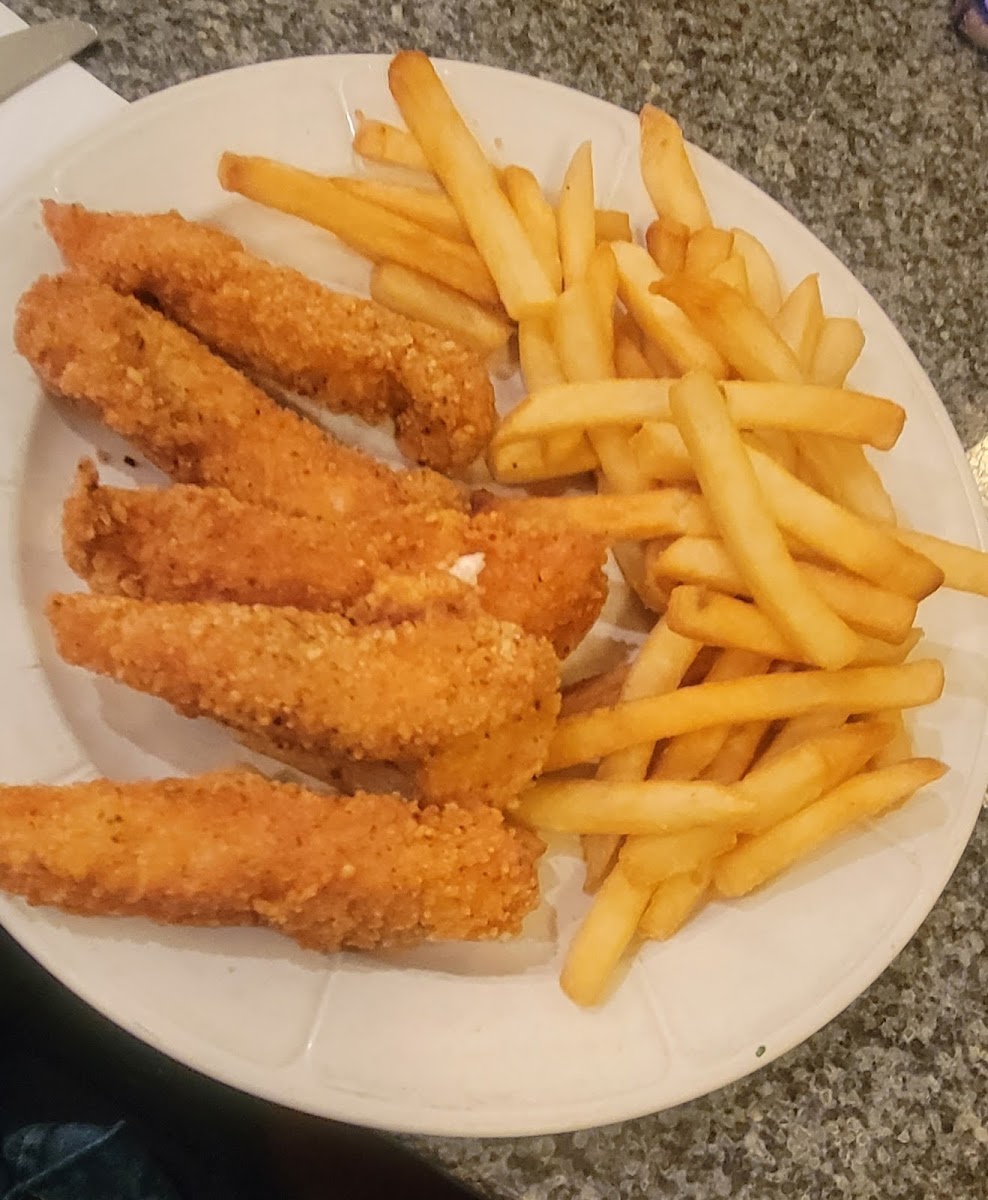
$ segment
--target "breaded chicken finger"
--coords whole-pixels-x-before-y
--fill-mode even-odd
[[[449,572],[476,586],[476,596],[487,613],[550,640],[561,657],[574,648],[599,615],[606,593],[604,540],[564,526],[536,522],[496,511],[472,517],[451,510],[407,508],[343,519],[290,515],[240,501],[222,489],[175,486],[163,489],[123,489],[100,485],[93,464],[83,464],[63,513],[63,546],[68,564],[97,592],[171,601],[225,600],[243,604],[259,603],[345,613],[372,590],[381,574]]]
[[[356,626],[338,615],[256,605],[151,603],[120,597],[73,594],[52,596],[47,610],[60,655],[66,660],[163,699],[187,716],[208,716],[247,733],[260,732],[317,753],[397,763],[413,772],[422,795],[431,800],[473,796],[508,805],[541,766],[558,709],[558,664],[550,645],[480,611],[446,612],[425,601],[416,612],[417,597],[382,597],[378,622]],[[490,753],[504,742],[511,753]]]
[[[394,472],[326,434],[318,426],[277,403],[184,330],[131,297],[120,296],[107,285],[65,276],[39,279],[19,301],[14,342],[49,390],[94,412],[105,424],[129,440],[155,465],[180,482],[224,487],[241,499],[291,512],[333,516],[409,503],[462,507],[463,499],[455,484],[431,471]]]
[[[399,448],[412,460],[442,470],[466,467],[484,450],[494,430],[495,416],[493,389],[480,356],[439,330],[392,313],[372,301],[335,293],[291,268],[276,266],[248,252],[235,238],[214,228],[188,221],[175,212],[148,215],[91,212],[79,205],[62,205],[50,200],[43,202],[44,222],[69,265],[123,292],[151,295],[162,310],[221,354],[255,374],[337,411],[352,413],[374,424],[393,416]]]
[[[440,939],[491,939],[514,934],[539,898],[535,866],[543,844],[530,833],[506,825],[500,813],[482,806],[420,809],[393,795],[327,796],[250,772],[230,770],[193,778],[119,784],[104,780],[61,787],[0,787],[0,887],[38,905],[50,905],[78,914],[145,916],[161,923],[205,926],[260,925],[274,928],[305,947],[321,951],[401,945]]]

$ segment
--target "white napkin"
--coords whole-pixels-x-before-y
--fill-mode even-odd
[[[0,201],[23,178],[45,161],[117,112],[126,102],[75,63],[67,63],[0,103]],[[0,3],[0,36],[21,28],[26,24],[6,7]]]

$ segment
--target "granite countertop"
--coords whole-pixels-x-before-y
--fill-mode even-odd
[[[358,0],[293,6],[288,0],[49,0],[6,0],[28,21],[72,13],[95,23],[103,40],[83,65],[128,99],[219,69],[293,55],[337,51],[392,51],[405,46],[516,69],[571,85],[632,109],[651,99],[677,113],[689,137],[757,183],[802,219],[862,280],[894,320],[938,388],[966,447],[974,452],[988,431],[988,343],[983,325],[988,285],[986,181],[988,141],[988,59],[959,41],[948,26],[948,1],[767,0],[718,5],[702,0],[665,4],[521,0]],[[574,1135],[498,1141],[415,1138],[409,1142],[491,1196],[532,1199],[615,1197],[853,1197],[982,1199],[988,1150],[988,984],[984,908],[988,825],[983,820],[943,897],[904,953],[858,1001],[808,1042],[746,1080],[671,1112]]]

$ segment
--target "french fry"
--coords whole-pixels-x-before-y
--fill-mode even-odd
[[[748,444],[760,449],[787,471],[795,474],[798,470],[800,461],[795,437],[784,431],[763,429],[747,432],[744,439]]]
[[[620,540],[611,544],[611,552],[627,585],[635,594],[645,608],[660,616],[664,613],[670,589],[663,585],[661,581],[655,581],[646,577],[644,566],[644,548],[639,540]]]
[[[594,248],[588,261],[585,276],[594,298],[601,326],[603,340],[607,348],[608,364],[613,374],[615,339],[614,314],[618,284],[616,262],[609,244],[601,244]]]
[[[335,176],[330,179],[335,185],[392,212],[397,213],[452,240],[470,243],[469,234],[454,206],[447,196],[438,190],[371,179]]]
[[[558,722],[543,769],[548,772],[595,760],[629,745],[653,742],[712,725],[781,719],[821,708],[861,713],[910,708],[936,701],[943,689],[943,668],[941,662],[927,658],[902,665],[780,673],[683,688],[674,693],[644,699],[564,719]]]
[[[900,804],[921,788],[939,779],[947,771],[945,765],[933,759],[915,758],[902,763],[861,774],[835,788],[820,799],[763,833],[746,840],[734,850],[720,858],[714,865],[714,885],[721,896],[732,897],[744,895],[778,876],[781,872],[853,826]]]
[[[858,651],[858,638],[808,584],[795,565],[761,491],[745,447],[729,415],[725,399],[714,381],[699,374],[674,384],[669,392],[672,414],[692,458],[701,490],[706,498],[727,549],[760,607],[807,661],[834,669],[850,662]]]
[[[630,439],[630,445],[646,478],[664,483],[678,482],[687,483],[695,481],[695,470],[681,435],[675,425],[657,420],[644,421],[641,427]]]
[[[869,463],[860,446],[853,446],[835,437],[810,434],[799,438],[798,445],[799,453],[810,482],[819,490],[837,503],[867,519],[894,525],[897,520],[894,505],[884,486],[876,469]]]
[[[668,215],[661,215],[646,228],[645,241],[648,252],[663,274],[675,274],[684,270],[686,254],[690,238],[690,228],[682,222]]]
[[[562,268],[560,258],[556,215],[546,198],[538,181],[532,172],[522,167],[512,165],[505,168],[502,174],[502,183],[507,196],[555,293],[562,291]]]
[[[631,669],[631,663],[623,663],[610,669],[580,680],[563,689],[561,699],[560,716],[589,711],[595,708],[620,702],[623,688]]]
[[[692,870],[670,876],[657,886],[641,919],[638,932],[641,936],[650,940],[668,940],[685,924],[698,908],[709,888],[712,877],[712,864],[707,862]]]
[[[825,320],[817,275],[812,274],[805,277],[786,298],[772,320],[774,329],[790,348],[807,378],[811,378],[815,351]]]
[[[584,278],[596,243],[594,192],[594,179],[590,141],[585,141],[575,151],[564,176],[557,207],[558,238],[564,289],[567,289]]]
[[[917,604],[909,598],[876,586],[856,576],[808,562],[797,562],[797,566],[808,582],[821,596],[853,629],[894,644],[904,641],[915,621]],[[646,571],[668,580],[701,585],[736,596],[750,597],[750,592],[720,539],[704,539],[684,537],[653,551],[651,546],[646,552]],[[669,428],[665,426],[653,426],[657,429]]]
[[[709,226],[711,222],[709,211],[690,159],[680,127],[670,115],[650,105],[645,105],[640,114],[640,149],[642,178],[657,213],[675,218],[693,231]]]
[[[654,373],[642,351],[633,339],[626,333],[617,332],[615,339],[614,356],[616,372],[619,378],[628,379],[649,379],[654,378]]]
[[[750,292],[745,261],[739,254],[732,254],[709,272],[709,278],[715,281],[723,283],[733,288],[746,298],[750,298]]]
[[[881,721],[893,731],[887,743],[879,748],[869,761],[870,767],[874,769],[894,765],[905,761],[915,756],[912,738],[907,728],[901,711],[880,713]]]
[[[601,1000],[622,956],[634,938],[641,917],[651,897],[652,889],[632,883],[617,865],[610,873],[595,897],[590,909],[569,947],[560,978],[561,989],[571,1000],[582,1006],[592,1006]]]
[[[769,618],[754,605],[739,599],[692,585],[682,585],[672,590],[666,610],[666,618],[671,628],[682,635],[693,638],[706,644],[747,650],[780,660],[799,663],[807,660],[778,631]],[[919,642],[922,630],[912,629],[898,646],[863,636],[853,662],[858,666],[879,665],[902,662]]]
[[[433,170],[454,203],[493,279],[505,308],[515,320],[549,306],[556,295],[519,220],[499,184],[493,168],[457,110],[428,57],[419,51],[402,51],[392,59],[388,75],[391,92],[408,127],[417,140]]]
[[[651,780],[696,780],[716,757],[722,748],[730,732],[730,725],[719,725],[691,731],[668,739],[647,775]],[[713,683],[766,673],[771,664],[768,657],[745,650],[729,649],[720,653],[705,677],[705,682]],[[668,614],[665,619],[669,626]]]
[[[988,554],[980,550],[948,541],[931,535],[908,529],[896,528],[893,533],[899,542],[934,563],[944,576],[943,585],[954,590],[988,596]]]
[[[549,320],[544,317],[525,317],[518,325],[519,364],[526,387],[530,393],[537,393],[564,384],[566,377],[557,352]]]
[[[652,286],[661,284],[664,277],[650,255],[641,247],[627,243],[612,244],[618,271],[620,298],[640,328],[673,362],[679,372],[701,369],[707,370],[717,378],[727,374],[726,360],[700,332],[683,310],[670,300],[652,291]]]
[[[863,350],[865,338],[860,325],[854,318],[829,317],[824,320],[816,345],[810,374],[814,381],[824,385],[841,386]]]
[[[488,464],[494,478],[501,483],[531,483],[563,478],[596,470],[598,466],[598,458],[583,436],[565,457],[558,456],[550,462],[546,461],[543,445],[534,440],[512,442],[503,446],[491,447],[488,457]]]
[[[387,165],[398,166],[431,174],[431,167],[415,137],[407,131],[378,120],[366,118],[362,112],[356,112],[357,125],[353,141],[353,150],[360,156],[371,161]]]
[[[511,817],[534,829],[583,834],[594,833],[624,835],[678,832],[696,827],[717,826],[737,826],[753,808],[749,801],[740,802],[730,790],[718,784],[669,781],[570,780],[558,782],[537,783],[523,794]]]
[[[499,500],[498,507],[537,519],[560,521],[616,541],[635,541],[686,533],[710,534],[713,528],[706,505],[696,493],[678,488],[666,488],[636,494],[616,495],[578,495]]]
[[[702,773],[701,779],[730,786],[743,779],[754,762],[771,726],[769,721],[747,722],[732,727],[715,757]]]
[[[681,376],[682,372],[673,359],[652,339],[643,335],[642,344],[642,353],[652,373],[656,378],[673,379]]]
[[[809,739],[825,733],[830,733],[844,726],[851,715],[849,711],[836,708],[801,713],[783,722],[763,753],[759,766],[764,765]]]
[[[606,209],[596,209],[595,214],[595,236],[597,243],[619,241],[631,242],[633,238],[629,213],[620,210]]]
[[[225,153],[219,163],[219,181],[225,190],[236,192],[265,206],[297,216],[330,232],[373,261],[391,261],[426,275],[484,304],[497,305],[499,298],[494,281],[474,247],[444,237],[348,191],[319,176],[267,159]]]
[[[385,307],[406,316],[446,330],[484,354],[489,354],[504,347],[510,338],[512,328],[508,321],[463,295],[419,273],[394,263],[379,263],[372,270],[370,285],[371,297]]]
[[[741,256],[745,263],[749,294],[755,304],[767,318],[773,318],[782,304],[781,286],[774,262],[763,244],[748,231],[733,227],[733,253]]]
[[[653,293],[669,301],[686,314],[692,324],[744,380],[804,383],[804,374],[796,357],[759,308],[735,289],[716,280],[695,278],[684,273],[676,276],[667,276],[654,283]]]
[[[752,805],[752,812],[743,818],[742,829],[746,834],[759,834],[786,819],[863,769],[872,757],[891,742],[894,727],[882,720],[869,720],[841,726],[809,736],[785,751],[764,759],[732,789]]]
[[[825,497],[783,469],[765,454],[749,446],[749,458],[764,495],[779,526],[816,554],[878,585],[919,600],[942,584],[945,573],[928,558],[898,539],[898,531],[869,522]]]
[[[652,888],[667,878],[680,873],[694,870],[731,849],[737,841],[735,830],[715,826],[697,828],[678,833],[631,836],[625,843],[618,856],[618,867],[632,883]]]
[[[707,226],[692,233],[685,255],[683,270],[689,274],[703,276],[708,275],[731,255],[733,248],[733,236],[729,231]]]

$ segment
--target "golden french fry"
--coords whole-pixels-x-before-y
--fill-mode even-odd
[[[863,769],[872,757],[891,742],[893,725],[881,720],[869,720],[840,726],[810,735],[786,750],[762,759],[746,778],[735,784],[734,791],[751,803],[754,811],[743,819],[742,830],[748,834],[761,833],[789,817]]]
[[[639,935],[652,940],[666,940],[675,934],[688,920],[698,908],[709,888],[712,877],[712,864],[708,862],[699,866],[693,870],[670,876],[657,886],[639,923]]]
[[[646,578],[644,567],[644,548],[638,540],[618,540],[611,545],[611,552],[627,585],[635,594],[645,608],[660,616],[664,613],[670,589],[661,582]]]
[[[680,126],[669,114],[650,105],[645,105],[640,114],[640,149],[642,178],[657,213],[670,216],[682,222],[693,232],[711,224],[709,211],[690,159]]]
[[[959,591],[988,596],[988,555],[983,551],[912,530],[897,528],[892,533],[898,541],[936,565],[943,574],[943,586]]]
[[[356,112],[357,126],[352,144],[355,153],[368,160],[388,165],[399,166],[431,174],[431,167],[415,137],[407,131],[378,120],[366,118],[362,112]]]
[[[748,231],[733,227],[733,253],[741,256],[745,263],[749,294],[754,303],[766,317],[773,318],[781,306],[782,300],[781,286],[774,262],[764,245]]]
[[[831,386],[841,386],[863,350],[865,339],[860,324],[854,318],[830,317],[824,320],[815,348],[810,375],[815,382]]]
[[[875,769],[894,765],[915,757],[912,738],[907,728],[901,710],[879,714],[881,721],[893,731],[888,742],[879,748],[869,761],[870,767]]]
[[[592,1006],[600,1001],[625,951],[633,940],[641,917],[651,897],[652,889],[632,883],[618,865],[612,870],[596,895],[589,911],[570,945],[560,977],[561,990],[574,1002],[583,1006]]]
[[[812,563],[797,562],[797,566],[808,582],[837,613],[855,630],[894,644],[900,643],[907,637],[916,617],[917,605],[915,600],[876,586],[858,577]],[[750,592],[721,540],[684,537],[664,546],[646,549],[646,571],[665,579],[701,585],[733,595],[750,597]],[[652,426],[651,429],[664,429],[668,426]]]
[[[811,274],[804,278],[787,297],[772,320],[774,329],[793,352],[806,377],[811,379],[815,351],[825,319],[817,274]]]
[[[866,443],[887,451],[894,446],[905,424],[905,409],[893,401],[870,394],[810,384],[787,384],[730,380],[721,384],[732,419],[741,428],[785,430],[802,434],[824,435],[832,442]]]
[[[619,378],[628,379],[650,379],[654,377],[653,371],[642,351],[636,343],[628,334],[618,332],[615,338],[614,356],[616,372]]]
[[[709,278],[727,285],[733,288],[747,298],[750,298],[750,292],[745,261],[739,254],[733,253],[709,272]]]
[[[390,90],[408,126],[457,209],[493,279],[505,308],[515,320],[549,306],[556,295],[518,218],[500,186],[495,171],[456,108],[427,55],[417,51],[402,51],[392,59],[388,75]]]
[[[776,520],[783,529],[816,554],[880,586],[920,600],[942,584],[945,573],[928,558],[898,539],[898,531],[868,521],[835,503],[786,471],[765,454],[749,446],[749,458],[761,488]]]
[[[642,344],[642,352],[653,376],[662,379],[673,379],[681,377],[682,371],[666,352],[661,349],[658,344],[648,337],[643,335]]]
[[[488,464],[494,478],[501,483],[531,483],[563,478],[596,470],[598,466],[598,459],[586,439],[582,437],[567,457],[555,457],[551,462],[547,461],[542,444],[534,440],[512,442],[503,446],[491,447],[488,457]]]
[[[737,841],[736,831],[714,826],[698,828],[677,833],[638,835],[627,839],[618,855],[618,867],[632,883],[653,888],[662,881],[674,875],[694,870],[731,849]]]
[[[337,186],[390,211],[397,213],[454,241],[470,242],[469,234],[454,206],[447,196],[438,190],[372,179],[335,176],[330,179]]]
[[[693,780],[698,778],[717,756],[730,734],[729,725],[718,725],[692,731],[670,738],[665,744],[648,774],[649,779],[664,780]],[[705,676],[705,682],[713,683],[762,674],[770,668],[770,658],[747,650],[729,649],[720,653]]]
[[[835,788],[820,799],[763,833],[746,840],[734,850],[720,858],[714,865],[714,885],[721,895],[728,897],[744,895],[774,878],[784,870],[848,829],[901,803],[921,788],[940,778],[948,769],[935,759],[917,758],[902,763],[861,774]]]
[[[640,328],[674,363],[678,372],[701,369],[707,370],[717,378],[727,375],[727,365],[724,358],[677,304],[651,290],[653,285],[659,285],[663,279],[662,273],[650,255],[642,247],[628,243],[612,244],[618,271],[620,298]]]
[[[759,308],[734,288],[715,280],[692,277],[684,273],[676,276],[666,276],[653,284],[653,293],[671,302],[687,315],[693,325],[744,380],[804,383],[804,374],[795,356]]]
[[[686,273],[701,276],[708,275],[731,255],[733,248],[733,236],[729,231],[707,226],[692,233],[686,251],[683,268]]]
[[[849,711],[838,708],[815,711],[809,711],[796,715],[782,723],[781,727],[773,737],[762,755],[759,766],[766,764],[809,739],[821,734],[829,733],[839,729],[845,725],[851,715]]]
[[[690,235],[689,227],[669,215],[661,215],[646,229],[645,240],[648,252],[663,274],[674,274],[683,271]]]
[[[564,384],[566,377],[557,352],[549,320],[544,317],[525,317],[518,325],[519,364],[526,387],[531,394]]]
[[[861,447],[853,445],[835,437],[807,434],[799,438],[798,447],[801,462],[808,481],[835,502],[865,518],[893,525],[897,522],[895,509],[877,471],[868,461]]]
[[[502,174],[502,183],[506,194],[554,291],[558,293],[562,288],[562,269],[559,250],[556,214],[546,198],[538,181],[532,172],[519,166],[512,165],[505,168]]]
[[[225,190],[236,192],[265,206],[294,215],[329,231],[373,261],[391,261],[420,272],[484,304],[497,305],[499,297],[493,279],[474,247],[444,237],[351,192],[322,177],[265,158],[237,156],[226,152],[219,162],[219,181]]]
[[[597,892],[616,864],[617,856],[624,839],[622,835],[608,834],[588,834],[582,836],[580,840],[585,872],[584,883],[584,891],[591,896]]]
[[[861,713],[910,708],[933,702],[943,692],[943,666],[938,660],[919,660],[902,665],[779,673],[679,689],[674,693],[626,703],[559,720],[543,769],[549,772],[598,759],[628,745],[653,742],[712,725],[779,719],[822,708]]]
[[[594,248],[587,263],[586,278],[591,291],[594,296],[604,342],[607,347],[608,359],[613,372],[613,365],[615,342],[614,313],[618,284],[616,262],[609,244],[601,244]]]
[[[420,273],[394,263],[379,263],[372,270],[370,285],[371,297],[385,307],[406,316],[446,330],[483,353],[488,354],[504,347],[510,338],[512,327],[507,320],[465,296]]]
[[[558,782],[537,783],[523,794],[511,817],[535,829],[584,834],[595,833],[626,835],[676,832],[711,825],[737,827],[753,807],[749,801],[739,802],[731,791],[718,784],[669,781],[570,780]]]
[[[584,278],[596,242],[595,221],[594,184],[591,143],[585,140],[575,151],[564,176],[557,207],[558,237],[564,288],[567,289]]]
[[[630,439],[630,444],[642,471],[647,479],[664,483],[677,482],[687,483],[695,480],[695,470],[681,435],[675,425],[659,420],[651,420],[643,423],[641,427]]]
[[[763,429],[747,432],[744,438],[748,444],[760,449],[785,469],[793,473],[797,472],[800,461],[795,437],[786,431]]]
[[[530,514],[533,518],[560,521],[617,541],[635,541],[670,535],[689,533],[708,535],[713,531],[709,513],[701,497],[694,492],[678,488],[665,488],[636,494],[616,495],[609,494],[538,497],[499,500],[498,507],[521,515]]]
[[[715,757],[702,773],[701,779],[730,786],[743,779],[754,762],[771,726],[768,721],[746,723],[732,727]]]
[[[808,584],[792,559],[752,469],[749,454],[729,414],[726,402],[716,383],[707,376],[694,375],[673,385],[670,392],[671,412],[689,450],[701,488],[730,555],[751,590],[757,604],[806,660],[832,669],[852,661],[859,648],[858,638]]]
[[[596,209],[595,214],[595,235],[597,243],[619,241],[631,242],[633,238],[629,213],[620,210],[606,209]]]

